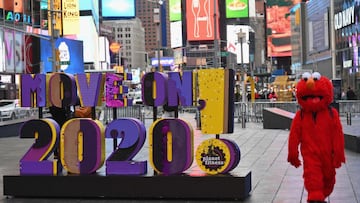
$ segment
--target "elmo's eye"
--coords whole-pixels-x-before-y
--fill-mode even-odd
[[[302,74],[302,79],[306,81],[311,77],[311,74],[308,72],[306,72]]]
[[[320,80],[321,76],[322,75],[318,72],[314,72],[312,75],[313,78],[316,82],[316,80]]]

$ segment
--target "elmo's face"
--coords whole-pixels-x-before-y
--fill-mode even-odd
[[[333,99],[333,88],[332,84],[330,80],[324,76],[322,76],[317,72],[312,74],[308,73],[304,73],[302,77],[301,81],[298,82],[296,96],[299,104],[303,109],[307,111],[311,111],[315,112],[323,109],[328,108]]]

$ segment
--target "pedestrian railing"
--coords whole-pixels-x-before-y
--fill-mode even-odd
[[[136,118],[144,122],[144,110],[142,105],[132,105],[134,106],[130,106],[118,108],[105,107],[107,106],[98,107],[96,111],[97,111],[97,115],[98,119],[104,123],[104,124],[108,124],[110,122],[115,118],[127,117]]]
[[[263,109],[273,107],[279,108],[294,113],[300,108],[298,103],[295,101],[287,102],[283,102],[258,101],[254,102],[235,102],[234,115],[236,121],[242,124],[244,129],[246,122],[263,122]],[[127,117],[131,117],[136,118],[144,122],[145,119],[153,118],[153,107],[141,105],[128,106],[130,107],[117,108],[115,112],[113,108],[105,107],[97,107],[98,116],[97,116],[99,120],[106,124],[110,122],[114,118],[114,114],[116,111],[116,118]],[[335,107],[338,109],[340,116],[346,116],[351,123],[351,117],[360,116],[360,100],[340,100],[335,102]],[[196,113],[196,107],[192,108],[188,107],[186,108],[181,108],[181,111],[187,112]],[[161,118],[162,111],[163,111],[161,107],[157,107],[157,116]]]
[[[262,122],[263,118],[262,113],[264,108],[276,107],[287,111],[295,113],[300,107],[296,101],[286,102],[279,102],[261,101],[259,102],[235,102],[235,109],[234,114],[235,118],[239,123],[243,121],[250,122]],[[360,100],[340,100],[335,102],[335,107],[338,109],[340,116],[346,116],[351,123],[351,117],[360,116]]]

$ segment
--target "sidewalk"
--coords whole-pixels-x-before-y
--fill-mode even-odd
[[[287,141],[289,131],[283,130],[270,130],[262,128],[262,123],[246,123],[246,128],[242,128],[241,123],[235,122],[235,129],[233,134],[219,136],[236,141],[241,151],[241,160],[238,166],[233,172],[244,170],[250,170],[252,173],[252,190],[249,197],[243,201],[237,200],[228,200],[225,202],[268,203],[305,203],[307,195],[303,185],[302,172],[302,168],[296,169],[286,162],[287,154]],[[337,182],[333,193],[327,201],[333,203],[360,203],[360,177],[358,174],[360,170],[360,154],[346,150],[346,164],[341,167],[337,172]],[[3,175],[15,175],[19,173],[18,163],[20,159],[34,141],[30,139],[20,139],[17,137],[9,137],[7,138],[0,138],[0,147],[1,151],[0,158],[0,187],[3,192]],[[1,195],[0,202],[37,202],[86,202],[224,202],[220,200],[169,200],[161,199],[141,200],[109,199],[42,199],[32,198],[28,199],[22,198],[7,198]],[[197,144],[203,140],[215,137],[214,135],[202,135],[200,131],[196,130],[195,123],[194,114],[185,113],[178,116],[190,122],[194,127],[195,150]],[[144,148],[135,159],[148,160],[148,142],[146,142]],[[360,130],[360,119],[352,119],[352,127],[356,127]],[[148,130],[152,120],[146,120],[145,124]],[[342,118],[343,126],[347,128],[346,123],[346,119]],[[107,143],[107,151],[113,146]],[[152,171],[150,165],[148,171]]]

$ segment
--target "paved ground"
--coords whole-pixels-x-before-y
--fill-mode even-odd
[[[286,160],[287,154],[287,143],[289,131],[283,130],[270,130],[262,128],[262,123],[246,123],[246,128],[242,128],[241,123],[235,123],[235,133],[222,136],[236,141],[240,148],[242,157],[239,166],[233,171],[252,170],[252,190],[249,197],[243,201],[237,200],[174,200],[156,199],[152,200],[102,199],[59,199],[15,198],[0,196],[0,201],[5,202],[13,202],[17,203],[28,202],[82,202],[164,202],[225,202],[266,203],[287,203],[306,202],[307,193],[304,189],[302,175],[302,169],[297,169],[289,165]],[[358,175],[360,170],[360,154],[346,150],[346,164],[341,167],[337,172],[337,182],[334,191],[327,201],[333,203],[360,203],[360,176]],[[18,174],[18,163],[20,158],[26,151],[33,141],[16,137],[0,138],[0,190],[3,191],[3,175],[14,175]],[[195,145],[205,139],[215,137],[211,135],[201,135],[200,131],[195,130]],[[147,152],[148,148],[146,145],[136,159],[143,160],[148,158]],[[180,116],[189,121],[195,126],[194,114],[180,114]],[[353,119],[351,128],[356,127],[360,132],[360,119]],[[343,124],[347,129],[346,119],[342,118]],[[111,151],[112,144],[107,145],[107,151]],[[151,121],[147,120],[146,126],[150,125]]]

